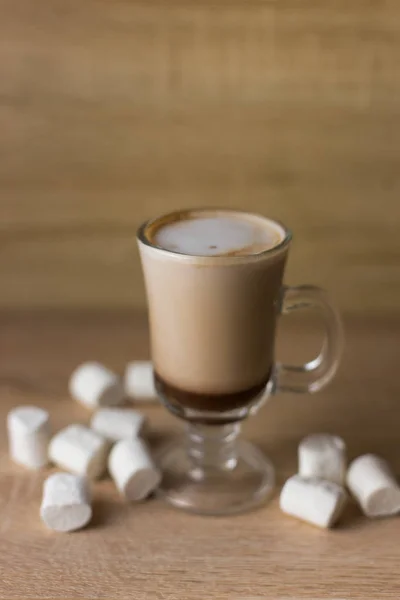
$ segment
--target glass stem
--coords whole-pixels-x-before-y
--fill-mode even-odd
[[[240,423],[225,425],[211,425],[187,424],[187,450],[194,468],[203,469],[216,469],[231,470],[235,468],[237,461],[237,439],[240,432]]]

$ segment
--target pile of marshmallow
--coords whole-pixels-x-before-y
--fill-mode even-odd
[[[121,407],[126,398],[149,401],[156,398],[151,362],[137,361],[128,364],[123,381],[114,373],[99,363],[93,362],[83,364],[75,370],[70,379],[69,389],[73,398],[93,411],[89,427],[79,424],[71,424],[51,437],[49,412],[34,406],[23,406],[12,409],[7,418],[10,455],[15,462],[31,469],[41,469],[52,463],[67,472],[58,472],[49,476],[44,483],[40,514],[43,521],[50,529],[65,532],[79,529],[88,524],[92,516],[90,482],[102,476],[107,469],[121,494],[129,501],[139,501],[148,497],[160,483],[161,475],[142,436],[146,425],[145,415],[134,409]],[[345,483],[367,517],[391,516],[400,512],[400,488],[388,464],[380,457],[370,454],[361,456],[354,460],[347,469],[345,443],[340,437],[326,434],[315,434],[307,437],[300,443],[298,451],[299,473],[286,480],[280,495],[280,506],[283,512],[320,527],[328,528],[334,525],[341,515],[347,500]]]
[[[161,474],[154,463],[146,443],[142,437],[146,423],[145,415],[135,409],[119,407],[127,398],[146,400],[155,399],[152,365],[148,362],[138,361],[127,364],[124,383],[117,375],[99,363],[93,362],[83,364],[75,370],[70,379],[69,388],[73,398],[95,412],[91,418],[89,427],[79,424],[71,424],[51,437],[50,418],[48,412],[36,406],[20,406],[10,411],[7,420],[10,456],[17,463],[31,469],[41,469],[52,463],[67,472],[58,472],[49,476],[44,483],[40,514],[43,521],[50,529],[65,532],[79,529],[90,523],[92,512],[90,482],[99,478],[108,470],[118,489],[128,501],[139,501],[147,498],[160,482]]]
[[[313,434],[302,440],[298,449],[298,473],[287,480],[283,487],[280,497],[280,505],[282,512],[322,528],[332,527],[342,515],[347,499],[345,484],[366,516],[371,518],[392,516],[400,512],[400,488],[387,462],[378,456],[371,454],[359,456],[347,468],[346,459],[346,446],[342,439],[336,436],[325,434]]]

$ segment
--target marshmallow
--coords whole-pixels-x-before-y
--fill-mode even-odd
[[[88,362],[78,367],[72,374],[69,383],[69,388],[71,396],[76,400],[89,408],[95,408],[101,406],[114,406],[122,403],[124,396],[124,391],[122,383],[117,375],[99,363],[95,362]]]
[[[129,501],[138,501],[145,498],[159,485],[161,478],[161,474],[154,464],[147,448],[144,442],[138,438],[131,440],[124,440],[117,442],[110,453],[108,465],[109,471],[119,490]]]
[[[365,515],[369,517],[380,517],[393,515],[400,512],[400,488],[386,461],[379,457],[372,454],[368,454],[359,457],[352,462],[347,473],[347,486],[356,499]]]
[[[316,477],[336,483],[339,485],[344,485],[346,469],[346,447],[344,441],[339,437],[327,434],[314,434],[306,437],[301,441],[298,450],[299,474],[305,477]]]
[[[48,462],[48,447],[50,436],[49,414],[44,410],[34,406],[21,406],[10,411],[7,418],[7,423],[9,443],[9,450],[12,460],[31,469],[38,469],[45,466]]]
[[[41,503],[40,514],[41,518],[48,528],[61,532],[67,532],[76,530],[85,526],[90,520],[92,516],[92,510],[90,500],[90,493],[87,481],[85,478],[66,473],[55,473],[47,478],[44,482],[42,504]]]
[[[300,475],[295,475],[287,480],[281,492],[280,501],[280,506],[282,511],[287,514],[322,528],[329,528],[335,523],[341,514],[346,501],[346,494],[343,488],[335,483],[316,478],[307,478]]]
[[[127,438],[135,438],[141,433],[146,421],[145,416],[141,413],[132,409],[110,408],[103,408],[95,412],[90,423],[91,428],[113,442]]]
[[[109,445],[106,439],[98,433],[82,425],[70,425],[56,434],[52,439],[49,446],[49,456],[50,460],[60,467],[79,475],[86,476],[91,479],[95,479],[101,476],[105,470]]]
[[[128,363],[125,373],[125,392],[130,398],[144,400],[156,400],[157,396],[154,381],[154,376],[152,363],[149,361],[135,361]]]

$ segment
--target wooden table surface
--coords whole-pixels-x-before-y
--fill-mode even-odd
[[[324,532],[280,514],[277,492],[272,502],[250,513],[228,518],[203,518],[176,511],[156,499],[137,505],[126,504],[117,494],[110,480],[104,479],[94,486],[94,520],[86,530],[67,535],[47,531],[38,518],[42,484],[50,470],[34,473],[15,466],[8,460],[4,422],[7,411],[18,404],[34,403],[50,411],[55,430],[72,422],[87,422],[90,414],[67,396],[67,376],[80,361],[95,358],[121,371],[127,360],[148,357],[147,328],[143,317],[126,314],[0,314],[1,471],[0,480],[0,598],[133,598],[137,600],[196,599],[335,599],[398,598],[400,593],[400,519],[367,521],[351,503],[338,528]],[[259,444],[276,464],[279,486],[296,468],[296,447],[301,437],[309,432],[330,431],[345,437],[351,458],[366,451],[381,453],[400,472],[400,419],[399,348],[400,318],[347,319],[347,344],[342,367],[333,385],[314,397],[279,396],[271,400],[256,417],[245,424],[244,434]],[[285,328],[278,348],[285,355],[306,356],[315,344],[315,336],[294,323]],[[181,427],[161,406],[146,407],[152,426],[151,443],[155,445]]]

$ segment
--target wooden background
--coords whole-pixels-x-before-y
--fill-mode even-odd
[[[0,307],[143,307],[144,293],[133,233],[143,219],[173,208],[203,205],[243,207],[282,219],[296,232],[287,279],[293,282],[316,282],[328,287],[344,311],[388,311],[400,308],[400,8],[397,0],[216,0],[212,1],[65,0],[0,0]]]

